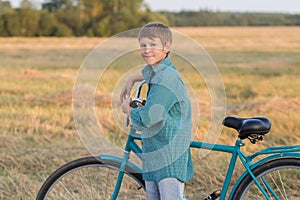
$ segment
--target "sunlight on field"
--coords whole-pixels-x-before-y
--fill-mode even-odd
[[[0,118],[1,122],[0,131],[0,199],[34,199],[37,192],[42,183],[50,173],[65,162],[90,154],[86,149],[79,137],[73,120],[72,105],[72,94],[79,67],[92,49],[106,38],[44,38],[0,38]],[[265,141],[256,145],[251,145],[247,140],[245,150],[250,153],[272,145],[294,145],[300,143],[300,36],[300,27],[215,27],[197,28],[186,27],[173,29],[187,35],[202,45],[216,64],[223,79],[227,100],[227,115],[232,115],[244,117],[259,116],[268,116],[272,122],[272,129],[270,134],[265,137]],[[220,186],[224,178],[229,156],[217,153],[210,153],[204,158],[199,158],[199,151],[194,151],[194,161],[196,172],[194,179],[187,184],[186,192],[191,199],[201,198]],[[105,130],[113,144],[123,145],[127,134],[121,133],[110,111],[110,106],[119,99],[111,99],[114,86],[113,79],[124,75],[123,71],[114,70],[107,72],[103,80],[107,85],[98,87],[95,95],[98,120],[105,124]],[[210,103],[210,94],[204,81],[200,79],[198,75],[179,66],[180,72],[190,83],[196,95],[201,114],[198,134],[195,139],[203,140],[208,127],[211,114]],[[234,144],[236,136],[235,131],[224,128],[217,143]],[[238,168],[234,175],[234,182],[242,170]],[[130,59],[125,63],[130,66]]]
[[[206,48],[210,50],[215,49],[229,50],[230,51],[240,50],[244,51],[248,50],[271,51],[299,51],[300,49],[299,27],[235,27],[217,27],[219,28],[212,27],[202,28],[195,31],[195,27],[178,27],[173,30],[186,34],[199,42]]]

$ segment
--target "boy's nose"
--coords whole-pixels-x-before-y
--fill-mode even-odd
[[[141,49],[144,51],[142,52],[150,52],[151,50],[151,48],[149,47],[145,47]]]

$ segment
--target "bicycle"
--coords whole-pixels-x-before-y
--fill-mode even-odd
[[[232,188],[228,198],[233,200],[242,199],[300,199],[299,191],[300,179],[300,145],[290,146],[279,146],[267,148],[248,156],[240,150],[246,144],[241,140],[248,139],[254,144],[259,141],[270,131],[271,123],[269,119],[265,117],[241,118],[229,116],[222,121],[223,125],[234,129],[238,132],[238,136],[234,146],[219,144],[214,144],[197,141],[190,141],[190,148],[204,149],[232,154],[223,185],[220,191],[206,197],[206,199],[225,199],[227,194],[230,182],[238,158],[246,170],[239,178]],[[107,154],[102,154],[97,157],[87,157],[78,159],[65,164],[52,173],[43,184],[37,195],[37,200],[52,199],[145,199],[145,186],[142,176],[142,169],[128,159],[131,152],[141,159],[142,152],[140,142],[142,137],[132,127],[130,129],[122,158]],[[139,98],[141,89],[145,82],[141,82],[137,88],[135,99],[133,101],[132,106],[137,106],[145,103],[145,100]],[[253,159],[265,154],[265,157],[254,162]]]

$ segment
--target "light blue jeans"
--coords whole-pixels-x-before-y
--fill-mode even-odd
[[[184,188],[184,183],[175,178],[165,178],[158,182],[154,181],[145,181],[146,191],[147,200],[183,200],[184,198],[183,194]]]

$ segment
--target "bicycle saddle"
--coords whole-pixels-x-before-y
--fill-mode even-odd
[[[269,119],[265,117],[242,118],[241,118],[230,116],[228,116],[223,120],[222,124],[227,127],[232,128],[238,131],[239,135],[237,136],[241,139],[249,138],[252,143],[251,139],[254,136],[260,136],[264,135],[270,131],[271,127],[271,123]]]

